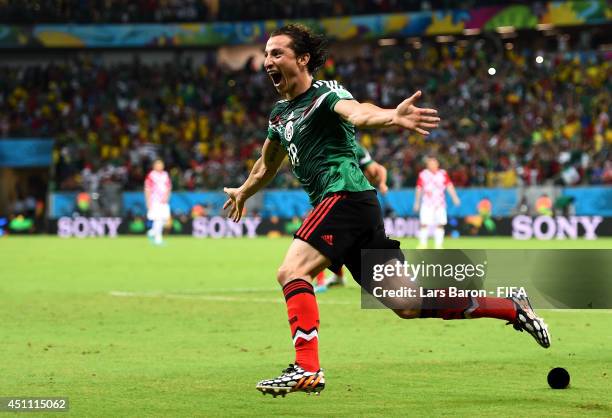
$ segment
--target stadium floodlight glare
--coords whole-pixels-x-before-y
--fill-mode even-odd
[[[536,25],[536,29],[540,31],[546,31],[554,29],[554,25],[550,23],[542,23]]]
[[[383,39],[379,39],[378,43],[380,47],[381,46],[392,46],[397,44],[397,39],[391,38],[385,38]]]
[[[598,47],[598,50],[601,51],[605,52],[612,51],[612,43],[606,43],[608,44],[603,44]]]
[[[499,34],[502,39],[506,39],[513,38],[517,37],[517,33],[515,27],[513,26],[501,26],[496,28],[497,33]]]
[[[496,31],[501,34],[511,33],[515,32],[515,27],[513,26],[501,26],[496,28]]]
[[[496,69],[494,67],[490,67],[488,70],[488,74],[492,76],[496,74]]]
[[[454,36],[448,35],[440,35],[436,37],[436,41],[439,43],[447,43],[454,42],[455,38]]]
[[[477,35],[481,33],[481,30],[477,28],[467,28],[463,30],[463,34],[468,36]]]
[[[421,38],[417,37],[410,37],[406,39],[406,43],[410,45],[414,48],[416,49],[420,49],[422,45],[421,40]]]
[[[542,64],[544,60],[543,56],[539,55],[535,58],[536,63],[538,64]]]

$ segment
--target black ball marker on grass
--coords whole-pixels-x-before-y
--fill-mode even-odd
[[[551,370],[548,374],[547,378],[549,386],[554,389],[564,389],[568,387],[570,380],[570,376],[566,369],[560,367],[556,367]]]

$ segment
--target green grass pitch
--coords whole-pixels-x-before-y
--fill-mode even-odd
[[[169,237],[166,248],[151,247],[145,238],[92,239],[26,238],[8,237],[0,239],[0,396],[68,396],[71,416],[351,416],[468,416],[546,417],[563,416],[612,416],[612,310],[586,311],[541,311],[551,328],[552,348],[542,349],[525,333],[518,333],[500,321],[484,319],[468,321],[400,320],[388,311],[361,310],[359,291],[355,284],[319,295],[321,317],[320,349],[328,386],[319,397],[296,393],[283,398],[264,397],[253,388],[258,380],[275,376],[294,359],[284,302],[274,274],[290,241],[286,239],[231,239],[218,240]],[[612,248],[612,240],[585,241],[519,242],[508,239],[466,238],[446,241],[449,248]],[[567,367],[572,377],[570,390],[549,390],[545,375],[554,366]],[[405,239],[403,248],[414,248],[415,241]]]

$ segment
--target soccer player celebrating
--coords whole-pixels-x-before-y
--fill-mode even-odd
[[[439,168],[439,162],[435,156],[431,155],[426,157],[426,168],[420,172],[417,181],[414,208],[415,213],[419,211],[420,219],[419,243],[417,248],[422,249],[427,248],[428,235],[432,227],[434,230],[434,244],[436,249],[442,249],[444,237],[444,227],[447,221],[445,190],[447,190],[452,199],[455,206],[459,206],[460,202],[454,187],[446,171]]]
[[[283,289],[295,352],[295,361],[277,377],[260,381],[255,387],[262,392],[275,395],[299,391],[318,393],[325,387],[325,377],[320,367],[318,350],[319,314],[311,280],[321,271],[329,267],[333,272],[344,263],[357,282],[367,288],[361,277],[361,249],[388,249],[396,254],[390,261],[400,259],[399,242],[386,237],[380,205],[376,193],[358,166],[355,138],[355,127],[400,127],[426,135],[439,124],[436,110],[420,108],[415,105],[422,92],[417,92],[393,109],[384,109],[371,104],[359,103],[338,82],[314,80],[312,74],[325,62],[326,48],[325,38],[315,35],[305,26],[292,24],[273,31],[266,45],[264,67],[282,99],[273,107],[269,121],[268,136],[264,143],[261,156],[254,165],[248,177],[240,187],[223,189],[228,196],[224,206],[233,221],[240,221],[246,201],[274,177],[285,156],[289,156],[293,172],[305,189],[314,208],[297,232],[277,273],[277,279]],[[548,346],[548,334],[542,320],[535,316],[527,301],[514,298],[460,298],[444,301],[444,309],[434,309],[425,301],[412,309],[393,309],[401,318],[433,317],[451,319],[490,317],[508,320],[519,330],[526,330],[544,346]]]
[[[169,202],[172,185],[168,174],[164,169],[164,165],[163,161],[158,159],[154,161],[153,168],[146,177],[144,187],[145,198],[147,210],[147,218],[152,221],[152,226],[148,233],[149,238],[157,245],[161,245],[163,242],[162,236],[164,226],[170,218],[170,211]]]

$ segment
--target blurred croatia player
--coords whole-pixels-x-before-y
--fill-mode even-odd
[[[426,169],[422,170],[419,174],[417,182],[414,210],[416,212],[420,210],[420,220],[419,243],[417,248],[422,249],[427,248],[427,244],[430,228],[434,228],[434,244],[436,249],[443,249],[444,232],[444,226],[447,222],[445,191],[447,189],[456,207],[460,202],[454,187],[446,171],[439,168],[439,162],[436,157],[431,155],[426,158]]]
[[[145,191],[145,198],[147,209],[147,218],[152,221],[152,226],[148,233],[149,238],[157,245],[162,245],[162,240],[163,228],[170,218],[170,212],[169,201],[172,187],[169,175],[164,169],[164,165],[163,161],[158,159],[154,161],[153,168],[146,177],[144,189]]]

